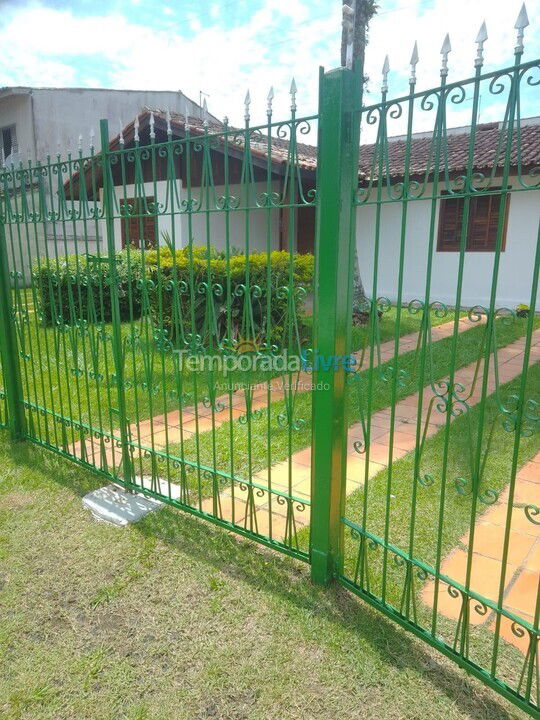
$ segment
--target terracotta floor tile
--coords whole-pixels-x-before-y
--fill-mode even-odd
[[[527,516],[523,507],[514,507],[512,511],[512,516],[511,529],[513,530],[531,535],[536,538],[540,537],[540,525],[532,522]]]
[[[514,503],[532,504],[536,504],[540,506],[540,488],[538,483],[530,482],[518,477],[515,484],[514,491]]]
[[[494,602],[498,598],[499,585],[501,577],[501,564],[498,560],[473,553],[470,589]],[[462,550],[456,550],[442,562],[441,573],[464,585],[466,577],[467,559],[467,553]],[[505,584],[507,585],[516,570],[516,566],[508,564],[505,573]]]
[[[391,425],[390,416],[377,413],[372,416],[371,423],[372,427],[382,428],[387,431],[389,430]]]
[[[528,557],[526,563],[526,568],[531,571],[540,574],[540,540],[537,540],[535,545]]]
[[[540,587],[540,575],[536,572],[529,570],[522,570],[519,574],[505,598],[504,603],[505,608],[513,611],[520,616],[523,614],[534,615],[538,595]]]
[[[518,471],[517,476],[521,479],[525,480],[532,483],[540,484],[540,464],[535,462],[530,462],[525,465]],[[538,499],[538,503],[540,506],[540,497]],[[538,494],[540,495],[540,489]]]
[[[507,506],[499,503],[489,508],[481,517],[482,521],[490,523],[495,525],[504,526],[506,525],[507,511]]]
[[[227,407],[219,412],[214,412],[214,421],[217,427],[222,424],[230,421],[232,415],[232,421],[236,420],[244,414],[240,408],[234,407],[231,408]]]
[[[502,559],[504,540],[505,538],[504,527],[484,522],[480,522],[476,525],[474,537],[474,552],[484,556],[498,560]],[[509,535],[508,558],[508,562],[512,565],[518,566],[522,565],[535,542],[535,538],[530,535],[511,531]],[[468,536],[461,541],[468,546]]]
[[[501,619],[499,632],[501,637],[507,642],[516,647],[525,655],[529,647],[530,637],[528,633],[524,633],[523,637],[520,637],[515,634],[512,629],[514,624],[512,620],[502,615]],[[523,619],[534,625],[533,617],[528,615],[522,615]],[[496,622],[495,619],[489,627],[492,632],[496,632]]]
[[[347,478],[356,483],[363,484],[365,479],[366,465],[365,456],[353,456],[351,455],[347,457],[347,468],[346,472]],[[381,471],[385,469],[385,465],[370,461],[369,466],[368,478],[371,479]]]
[[[154,441],[156,445],[162,445],[164,448],[166,445],[166,440],[168,439],[169,446],[171,445],[180,444],[182,435],[179,428],[171,427],[172,428],[163,429],[158,431],[154,433]],[[186,435],[184,433],[184,440],[186,439]]]
[[[293,485],[292,494],[293,496],[303,498],[309,499],[311,496],[311,478],[304,478]]]
[[[540,535],[540,525],[531,522],[528,518],[523,507],[513,507],[511,517],[510,530],[523,533],[537,537]],[[491,508],[481,516],[483,521],[491,523],[495,525],[506,526],[507,509],[507,505],[503,503],[498,503]]]
[[[358,423],[350,427],[348,432],[348,436],[349,440],[364,440],[364,434],[363,430],[362,425]],[[369,430],[370,439],[375,440],[386,434],[389,430],[386,428],[377,426],[372,424]],[[367,422],[366,427],[367,429]]]
[[[398,448],[407,452],[413,451],[416,445],[416,439],[414,435],[404,432],[401,430],[394,430],[393,443],[394,448]],[[389,445],[390,441],[390,433],[386,432],[385,434],[377,438],[377,442],[384,445]]]
[[[194,432],[206,432],[212,429],[212,418],[203,416],[198,418],[198,420],[193,419],[188,422],[184,424],[184,429],[193,431]]]
[[[309,468],[311,465],[311,457],[312,453],[311,451],[311,447],[308,447],[303,450],[295,453],[293,456],[293,461],[296,463],[308,466]]]
[[[395,432],[404,433],[415,437],[417,432],[417,426],[416,422],[411,421],[407,420],[408,421],[396,423],[395,428]],[[431,432],[435,432],[438,430],[437,426],[430,424],[428,429],[431,429]],[[422,431],[424,428],[424,423],[422,426]]]
[[[370,462],[375,462],[380,464],[386,466],[388,465],[389,457],[389,446],[381,444],[377,441],[373,441],[375,442],[370,443],[369,452]],[[356,455],[349,455],[348,458],[351,457],[355,460]]]

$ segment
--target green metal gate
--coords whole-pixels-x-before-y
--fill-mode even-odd
[[[362,102],[362,68],[321,71],[319,115],[299,117],[293,80],[290,118],[276,122],[269,92],[266,124],[252,125],[248,92],[242,129],[214,121],[205,109],[200,119],[146,111],[110,141],[107,121],[100,122],[100,153],[94,147],[2,169],[0,176],[0,344],[1,352],[0,425],[127,488],[148,495],[309,563],[315,583],[338,581],[534,716],[539,706],[540,518],[538,485],[540,324],[536,314],[540,260],[539,204],[524,205],[534,225],[521,267],[522,307],[507,307],[499,298],[505,256],[510,207],[539,196],[538,167],[527,160],[538,137],[521,115],[525,96],[538,96],[540,61],[522,62],[522,27],[513,66],[482,74],[484,31],[479,34],[474,78],[448,83],[449,41],[444,43],[440,85],[428,91],[416,91],[417,51],[413,53],[408,95],[388,99],[388,63],[384,65],[382,96],[376,103]],[[499,123],[480,123],[480,97],[494,96],[501,110]],[[471,277],[485,283],[485,303],[470,302]],[[356,251],[366,295],[355,295],[353,277]],[[460,132],[449,130],[458,110],[468,120]],[[315,211],[318,221],[313,255],[308,250]]]
[[[384,63],[381,99],[370,103],[360,101],[361,70],[338,69],[323,75],[320,118],[318,260],[314,345],[319,355],[353,359],[353,364],[322,366],[316,376],[331,388],[314,394],[312,533],[312,577],[317,582],[337,581],[535,717],[540,705],[540,569],[538,565],[540,500],[540,334],[538,328],[540,246],[539,155],[525,150],[538,144],[538,135],[522,117],[522,107],[531,96],[538,107],[539,61],[523,62],[523,27],[519,27],[514,66],[482,74],[485,25],[479,32],[474,76],[464,81],[448,82],[449,39],[442,46],[441,85],[427,91],[416,91],[417,45],[411,57],[409,93],[391,100],[388,94],[389,58]],[[501,299],[501,278],[508,269],[504,255],[517,240],[508,221],[529,208],[527,230],[518,235],[528,259],[512,271],[520,274],[520,302],[508,308]],[[496,97],[501,105],[499,122],[480,123],[480,98]],[[353,297],[352,271],[356,244],[366,297]],[[350,318],[364,314],[368,326],[361,340]],[[420,319],[414,338],[404,332],[412,316]],[[458,109],[467,127],[450,131]],[[390,321],[393,336],[382,344],[381,334]],[[471,287],[486,300],[470,302]]]
[[[212,119],[144,112],[110,143],[107,121],[101,121],[101,150],[78,151],[6,168],[2,174],[2,317],[2,354],[9,425],[15,437],[26,437],[133,490],[141,491],[307,561],[309,529],[301,539],[296,531],[309,525],[309,493],[295,494],[287,462],[301,430],[305,432],[308,393],[303,392],[303,408],[297,408],[299,359],[310,342],[310,326],[299,323],[300,313],[313,282],[313,256],[297,256],[293,244],[299,210],[314,210],[314,179],[305,189],[299,171],[297,138],[309,131],[311,118],[297,118],[293,85],[290,119],[277,123],[272,119],[271,96],[264,126],[250,125],[249,96],[245,102],[245,128],[233,128]],[[283,362],[290,354],[297,362]]]

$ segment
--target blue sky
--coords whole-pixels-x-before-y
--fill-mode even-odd
[[[339,62],[341,0],[141,0],[15,0],[1,0],[0,85],[69,86],[133,88],[179,89],[196,100],[201,90],[208,94],[209,109],[217,116],[228,115],[234,123],[242,121],[243,101],[247,88],[251,89],[253,118],[263,120],[269,86],[274,85],[276,114],[284,117],[289,105],[288,88],[294,74],[299,90],[297,100],[300,113],[316,112],[318,66],[333,67]],[[485,45],[486,70],[511,62],[516,35],[513,26],[521,4],[519,0],[380,0],[380,11],[372,23],[366,69],[371,79],[368,98],[377,96],[384,55],[390,53],[390,93],[397,94],[405,89],[409,72],[408,63],[414,41],[418,40],[420,55],[418,67],[419,88],[437,84],[440,61],[440,48],[445,32],[450,32],[453,50],[449,59],[450,80],[471,76],[476,48],[474,41],[480,22],[486,18],[489,38]],[[527,0],[530,24],[525,37],[525,59],[540,57],[540,0]],[[485,100],[482,120],[493,120],[499,110],[491,97]],[[524,114],[540,114],[540,109],[533,99],[525,101]]]

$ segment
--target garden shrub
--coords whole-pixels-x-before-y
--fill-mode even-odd
[[[151,281],[152,309],[156,323],[178,347],[192,334],[198,335],[204,345],[212,334],[221,341],[227,336],[228,315],[230,319],[231,340],[248,339],[264,343],[267,339],[267,299],[270,291],[270,341],[280,347],[287,345],[287,327],[288,289],[290,282],[290,254],[284,251],[250,254],[247,262],[245,254],[234,254],[227,259],[223,252],[199,247],[185,248],[172,253],[170,248],[166,247],[146,253],[147,270]],[[299,334],[303,332],[302,318],[305,296],[313,287],[314,257],[310,254],[295,254],[293,258],[293,282],[296,317]],[[247,302],[246,291],[248,270],[251,301]],[[268,285],[268,260],[270,264],[270,282]],[[210,294],[205,290],[210,282],[212,289]],[[173,309],[173,299],[177,299],[177,306]]]
[[[44,258],[34,264],[33,269],[34,284],[38,291],[38,310],[41,314],[43,324],[50,325],[58,322],[71,325],[83,320],[90,322],[110,322],[112,318],[110,288],[110,268],[107,256],[102,256],[101,261],[90,260],[82,255],[71,255],[66,257],[50,258],[47,263]],[[139,283],[142,276],[142,251],[130,250],[129,257],[126,251],[116,254],[116,263],[121,321],[130,320],[130,305],[135,319],[141,316],[141,292]]]
[[[268,288],[268,255],[264,253],[249,254],[247,263],[245,254],[233,254],[227,259],[224,252],[197,246],[173,251],[167,246],[144,252],[133,250],[125,251],[115,254],[121,321],[140,318],[143,304],[143,288],[147,287],[149,308],[156,326],[179,346],[191,333],[199,335],[203,344],[212,334],[222,340],[227,333],[227,319],[230,315],[232,340],[245,339],[266,341],[268,291],[271,299],[271,342],[281,347],[286,344],[288,330],[284,326],[287,320],[290,254],[282,250],[270,253],[270,284]],[[73,325],[81,320],[111,322],[110,271],[106,256],[98,262],[74,255],[35,264],[33,270],[35,285],[39,292],[38,305],[44,324],[49,325],[58,322]],[[303,333],[302,318],[305,296],[313,287],[314,259],[312,254],[293,255],[293,282],[296,316],[299,332]],[[251,303],[246,303],[246,282],[248,269]],[[209,277],[212,288],[209,305],[205,287]],[[178,299],[177,306],[173,309],[173,297]],[[231,302],[228,310],[228,294]]]

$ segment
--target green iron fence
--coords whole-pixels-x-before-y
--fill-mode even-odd
[[[440,86],[418,93],[414,51],[408,95],[389,100],[386,62],[381,100],[363,104],[361,67],[320,73],[319,115],[297,117],[295,82],[291,87],[291,116],[281,123],[273,119],[271,91],[265,124],[252,126],[247,94],[244,127],[157,112],[144,112],[110,142],[107,122],[100,123],[100,149],[26,162],[1,172],[0,269],[1,426],[121,484],[310,563],[314,582],[337,581],[436,648],[533,716],[539,708],[539,581],[527,554],[518,560],[513,543],[518,533],[531,553],[538,550],[539,495],[525,497],[518,470],[539,451],[539,342],[536,316],[540,247],[537,233],[522,267],[523,316],[498,302],[510,203],[521,197],[539,197],[538,167],[523,159],[531,141],[521,116],[521,99],[539,88],[539,60],[523,63],[521,30],[513,66],[482,75],[482,35],[472,79],[447,82],[448,44],[444,44]],[[500,123],[486,127],[479,122],[480,96],[494,96],[502,109]],[[487,301],[480,306],[468,298],[471,269],[487,278]],[[357,245],[366,297],[353,296],[353,272]],[[521,582],[531,608],[512,604],[510,593]],[[460,134],[448,129],[458,110],[470,126]],[[495,553],[481,550],[486,524]],[[353,313],[367,324],[353,328]],[[445,298],[436,296],[447,277]]]
[[[372,299],[364,302],[370,321],[364,371],[334,379],[333,397],[314,396],[314,480],[312,541],[321,553],[311,555],[314,578],[323,582],[335,575],[339,582],[536,717],[540,704],[539,659],[540,571],[532,553],[538,552],[540,487],[540,464],[530,465],[524,480],[518,469],[539,456],[539,389],[538,278],[540,266],[540,212],[537,153],[525,160],[525,146],[532,133],[521,115],[522,104],[540,84],[538,60],[522,63],[523,46],[518,36],[514,66],[482,75],[484,32],[479,35],[474,77],[460,82],[447,82],[448,38],[442,48],[441,86],[427,91],[416,91],[417,47],[412,55],[409,93],[395,99],[388,98],[388,60],[383,69],[382,98],[370,105],[351,98],[359,81],[344,68],[324,76],[321,111],[319,260],[333,271],[333,278],[318,277],[318,316],[332,311],[332,326],[315,325],[315,347],[339,354],[350,347],[351,287],[341,289],[335,279],[351,268],[356,222],[363,280]],[[529,206],[531,226],[518,234],[528,259],[520,268],[523,313],[500,304],[505,251],[510,251],[509,215]],[[379,287],[391,288],[396,309],[393,347],[386,367],[378,354],[379,324],[391,305]],[[422,315],[413,362],[400,349],[400,326],[409,314]],[[502,108],[499,123],[480,124],[480,98],[496,97]],[[432,312],[451,323],[444,345],[444,357],[437,361]],[[481,296],[483,278],[487,279],[485,303],[470,307],[471,271],[477,274],[476,291]],[[460,132],[447,130],[457,108],[470,126]],[[519,324],[515,342],[502,341],[501,332]],[[462,352],[473,331],[479,334],[472,355]],[[349,206],[339,208],[335,189],[338,179]],[[379,411],[378,398],[386,384],[387,410]],[[359,129],[362,137],[371,132],[375,142],[358,146]],[[445,246],[449,219],[453,222],[450,247]],[[355,406],[348,418],[343,408],[346,399]],[[448,287],[444,302],[434,293]],[[341,118],[335,117],[335,106],[344,109]],[[492,246],[475,246],[489,237]],[[336,418],[345,418],[348,434]]]
[[[265,126],[250,126],[248,97],[244,129],[161,113],[145,113],[129,126],[129,138],[122,133],[109,146],[107,122],[101,122],[101,153],[76,153],[10,168],[2,174],[3,194],[2,230],[4,373],[10,425],[16,436],[24,436],[131,488],[142,491],[306,560],[309,543],[299,544],[296,528],[309,525],[309,496],[296,497],[286,467],[273,478],[273,443],[292,448],[294,434],[306,421],[296,413],[299,366],[281,361],[289,354],[298,359],[310,340],[300,312],[313,283],[313,255],[297,256],[293,244],[299,212],[314,211],[314,173],[301,175],[296,140],[309,131],[312,118],[297,118],[292,87],[292,116],[285,122],[273,122],[270,98]]]

